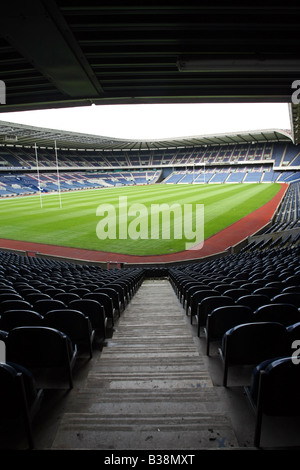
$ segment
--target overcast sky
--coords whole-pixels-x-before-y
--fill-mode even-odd
[[[233,132],[274,129],[290,130],[291,126],[288,108],[288,104],[183,104],[117,105],[107,105],[35,111],[28,111],[9,113],[1,113],[0,120],[60,130],[92,134],[123,139],[141,140],[228,133]]]

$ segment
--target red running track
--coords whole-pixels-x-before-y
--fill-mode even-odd
[[[281,201],[288,187],[287,183],[281,183],[281,188],[274,198],[263,206],[221,231],[207,239],[201,249],[193,248],[195,249],[170,254],[149,256],[139,256],[73,248],[37,243],[19,241],[4,239],[0,239],[0,249],[8,249],[31,253],[38,253],[46,255],[72,259],[75,260],[106,263],[113,262],[118,263],[139,264],[168,263],[199,259],[222,253],[255,233],[268,224]]]

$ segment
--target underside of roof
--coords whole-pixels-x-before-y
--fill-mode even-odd
[[[28,2],[12,0],[1,5],[0,28],[0,112],[79,106],[99,104],[175,103],[182,102],[214,103],[235,102],[291,102],[293,119],[298,117],[299,106],[297,101],[292,103],[293,84],[300,78],[300,4],[277,1],[188,1],[164,0],[160,1],[122,0],[81,1],[71,0],[32,0]],[[298,131],[294,127],[293,140],[298,143]]]

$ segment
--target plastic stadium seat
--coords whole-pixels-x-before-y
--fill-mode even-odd
[[[109,287],[115,289],[119,293],[119,297],[122,305],[122,309],[124,310],[126,306],[127,302],[127,296],[125,287],[120,284],[115,283],[111,283]]]
[[[292,349],[292,345],[295,340],[299,341],[300,339],[300,322],[297,322],[286,327],[286,329],[289,335],[290,341],[290,346]]]
[[[17,292],[12,292],[8,293],[4,293],[0,294],[0,303],[1,305],[4,301],[13,300],[24,300],[24,299],[21,295],[16,293]]]
[[[257,289],[257,285],[254,283],[246,282],[248,283],[242,283],[244,284],[240,285],[240,288],[248,290],[250,293]]]
[[[74,293],[78,295],[80,297],[84,297],[82,296],[91,292],[89,289],[81,287],[82,288],[73,288],[68,292],[70,293]]]
[[[281,293],[300,293],[300,285],[291,285],[293,286],[284,287],[286,288],[282,289]]]
[[[80,311],[84,314],[89,317],[92,327],[95,332],[96,336],[104,341],[106,338],[106,325],[107,321],[105,317],[105,312],[103,306],[99,304],[96,300],[88,299],[80,299],[72,301],[69,305],[69,308]]]
[[[187,314],[190,313],[191,321],[191,325],[193,321],[193,317],[197,315],[198,305],[200,303],[206,298],[211,297],[218,295],[218,291],[211,289],[206,289],[198,291],[197,291],[192,294],[190,301],[190,307],[188,311],[187,310]]]
[[[13,330],[11,329],[22,326],[42,326],[43,322],[43,317],[39,313],[29,310],[12,310],[1,313],[0,321],[0,329],[7,331]]]
[[[66,334],[71,339],[73,346],[73,348],[76,344],[79,351],[81,347],[87,348],[91,359],[93,355],[92,346],[95,334],[95,332],[92,328],[89,318],[81,312],[73,309],[63,309],[61,310],[54,310],[45,314],[44,321],[45,326],[56,329]]]
[[[300,293],[299,293],[285,292],[287,293],[282,293],[277,295],[273,298],[271,300],[272,303],[286,303],[291,304],[297,307],[300,307]]]
[[[34,442],[32,426],[32,421],[39,409],[43,396],[42,390],[37,390],[34,378],[30,372],[18,364],[8,363],[0,363],[0,381],[1,385],[0,390],[0,421],[6,423],[11,420],[21,419],[23,422],[27,437],[29,448],[34,449]]]
[[[40,293],[35,293],[27,295],[26,294],[25,300],[30,303],[30,304],[34,306],[37,301],[47,299],[51,299],[51,298],[48,294]]]
[[[235,289],[230,289],[223,292],[224,295],[230,297],[235,301],[239,298],[243,296],[251,294],[251,291],[247,289],[243,288],[239,288]]]
[[[300,373],[299,366],[294,363],[292,357],[282,357],[268,360],[257,365],[253,372],[250,387],[245,388],[247,396],[255,412],[256,416],[254,442],[254,446],[260,447],[263,415],[272,416],[300,416],[300,402],[299,398],[300,380]]]
[[[225,294],[223,293],[227,291],[228,290],[233,289],[233,285],[231,284],[220,283],[219,285],[215,286],[215,288],[214,289],[218,291],[221,294]]]
[[[56,295],[61,293],[63,294],[66,292],[63,289],[51,287],[47,287],[49,288],[45,288],[43,292],[47,294],[52,298]]]
[[[186,289],[184,293],[182,299],[182,303],[184,309],[185,307],[187,315],[190,305],[190,300],[192,295],[196,292],[205,290],[209,290],[209,288],[201,283],[193,284]]]
[[[108,325],[112,327],[114,326],[114,309],[112,299],[106,294],[99,293],[93,292],[94,293],[86,294],[84,295],[83,299],[89,299],[97,301],[99,304],[103,306],[105,312],[105,316],[110,324]]]
[[[113,306],[119,317],[120,317],[122,307],[118,291],[111,286],[106,288],[104,287],[99,288],[94,291],[96,293],[102,293],[106,294],[112,298]]]
[[[186,302],[189,295],[189,292],[192,292],[194,288],[195,289],[198,290],[207,288],[202,282],[194,281],[189,281],[182,286],[180,296],[180,300],[183,306],[183,308],[185,308]]]
[[[249,307],[234,305],[232,306],[224,306],[216,308],[207,316],[206,326],[205,330],[206,344],[206,354],[209,355],[210,341],[216,341],[221,340],[226,331],[240,324],[252,322],[254,313],[252,311]]]
[[[219,350],[221,356],[223,360],[224,371],[223,376],[223,385],[227,386],[228,369],[230,365],[256,365],[265,360],[276,357],[287,355],[291,350],[290,338],[286,329],[282,324],[273,322],[263,322],[259,323],[249,323],[236,326],[226,332],[222,340],[222,346]]]
[[[53,297],[54,300],[59,300],[63,302],[64,304],[68,305],[71,301],[76,300],[80,298],[80,296],[74,293],[64,292],[66,293],[61,293],[57,294],[54,296]]]
[[[236,304],[239,305],[243,305],[248,307],[252,309],[253,313],[258,307],[269,303],[269,297],[264,295],[255,294],[251,294],[251,295],[242,296],[236,300]]]
[[[300,313],[298,310],[298,308],[293,305],[284,303],[270,303],[260,307],[253,313],[254,317],[254,321],[272,321],[282,323],[285,327],[298,322],[300,320]]]
[[[206,324],[207,317],[214,309],[218,307],[225,306],[234,305],[233,300],[229,297],[221,295],[215,295],[217,296],[208,297],[204,298],[198,305],[196,316],[198,325],[198,337],[200,337],[200,328],[205,326]]]
[[[34,308],[39,314],[43,316],[48,312],[52,310],[67,308],[67,307],[62,301],[51,299],[42,299],[44,300],[39,300],[35,303]]]
[[[254,294],[264,295],[269,297],[269,299],[273,298],[274,296],[279,294],[281,291],[281,289],[273,287],[263,287],[255,290],[253,293]]]
[[[60,372],[59,378],[55,381],[54,388],[60,388],[63,384],[60,371],[64,372],[70,388],[73,388],[73,381],[72,370],[75,363],[77,352],[77,347],[73,347],[70,338],[65,334],[55,329],[42,326],[27,326],[16,328],[10,331],[6,340],[6,351],[7,361],[16,363],[30,370],[40,388],[53,388],[53,385],[49,386],[50,375],[55,372]]]
[[[1,303],[0,306],[0,313],[2,313],[9,310],[33,310],[33,309],[32,305],[28,302],[23,300],[7,300]]]

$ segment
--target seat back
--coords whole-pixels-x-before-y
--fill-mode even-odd
[[[86,316],[81,312],[76,310],[70,309],[63,309],[61,310],[55,310],[47,312],[44,317],[44,322],[45,326],[56,329],[66,334],[72,341],[75,345],[79,341],[86,339],[87,335],[90,335],[92,330],[90,322],[87,316]]]
[[[34,308],[37,312],[43,316],[48,312],[52,310],[67,308],[67,307],[62,301],[51,299],[43,299],[45,300],[40,300],[35,303]]]
[[[237,305],[229,305],[215,308],[208,316],[206,325],[210,332],[210,337],[212,338],[221,339],[227,330],[236,326],[240,324],[247,323],[251,323],[253,319],[253,315],[252,311],[249,307]]]
[[[79,299],[80,297],[79,295],[74,293],[67,292],[65,293],[61,293],[57,294],[52,298],[55,300],[57,300],[61,301],[66,305],[68,305],[71,301]]]
[[[291,304],[299,308],[300,306],[300,293],[299,293],[285,292],[287,293],[282,293],[277,295],[273,298],[271,299],[272,303],[284,303]]]
[[[223,306],[234,305],[233,300],[229,297],[222,295],[215,295],[213,296],[204,298],[198,305],[197,315],[198,319],[198,326],[204,326],[206,323],[207,317],[215,308]]]
[[[65,366],[67,361],[74,356],[74,350],[70,339],[62,332],[55,329],[42,326],[25,326],[13,329],[9,333],[6,342],[6,349],[7,361],[19,364],[30,370],[34,368],[61,367]]]
[[[28,302],[23,300],[7,300],[1,303],[0,306],[0,313],[2,313],[9,310],[33,310],[33,309],[32,305]]]
[[[249,290],[241,287],[239,288],[233,289],[229,289],[224,292],[224,295],[230,297],[235,301],[239,298],[246,295],[248,295],[252,292]]]
[[[239,305],[243,305],[248,307],[252,309],[253,313],[258,308],[261,306],[269,303],[269,297],[265,295],[259,294],[250,294],[252,295],[248,295],[240,297],[236,300],[236,304]]]
[[[12,310],[1,313],[0,321],[0,329],[8,332],[14,328],[21,326],[42,326],[43,322],[43,317],[38,313],[33,311],[27,310]]]
[[[268,321],[272,321],[281,323],[286,326],[296,323],[300,320],[300,313],[297,308],[293,305],[284,303],[272,303],[265,305],[258,308],[253,314],[255,318],[254,321],[261,321],[265,322]]]
[[[286,329],[282,324],[274,322],[262,322],[260,323],[250,323],[238,325],[227,331],[224,335],[222,342],[222,353],[231,364],[257,364],[268,359],[288,354],[291,350],[291,345],[288,333]]]
[[[99,304],[96,300],[90,299],[81,299],[72,301],[69,305],[69,308],[74,309],[81,312],[89,317],[93,329],[99,329],[105,331],[105,314],[103,306]]]

